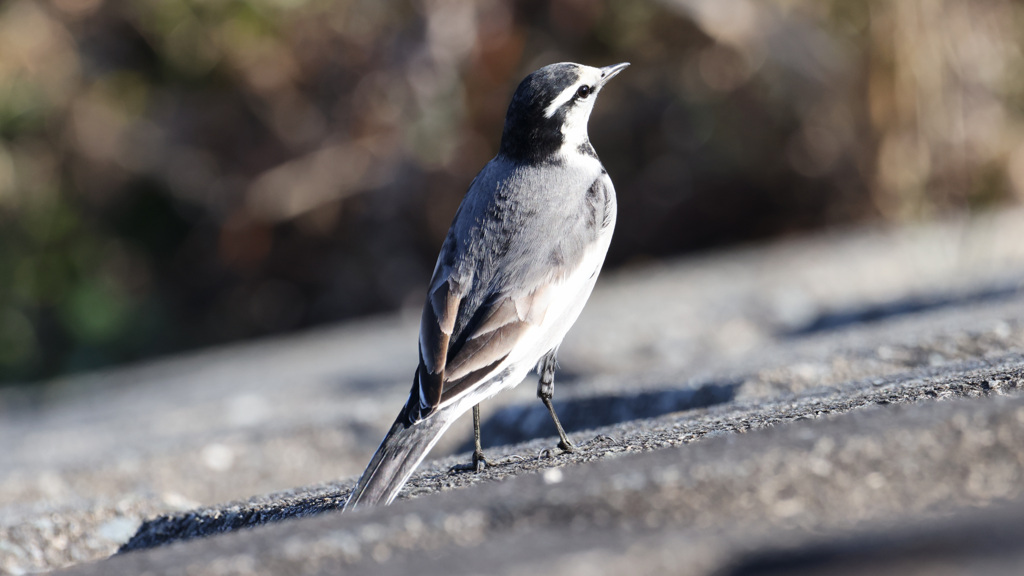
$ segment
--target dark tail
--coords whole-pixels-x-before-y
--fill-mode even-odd
[[[412,425],[407,424],[404,409],[381,443],[348,499],[344,510],[374,505],[381,503],[390,505],[413,472],[446,429],[453,419],[449,410],[441,410]]]

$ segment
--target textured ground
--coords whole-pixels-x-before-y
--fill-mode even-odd
[[[336,509],[403,401],[414,364],[417,312],[54,382],[34,391],[0,390],[0,572],[17,573],[69,566],[72,573],[261,574],[363,572],[575,573],[674,572],[702,574],[932,573],[937,562],[965,573],[1002,573],[1024,559],[1015,544],[1024,532],[1024,434],[1024,214],[1019,211],[901,230],[857,230],[624,270],[603,279],[583,316],[564,346],[555,403],[580,451],[549,457],[553,431],[530,382],[484,406],[484,442],[499,464],[478,475],[449,475],[448,466],[464,458],[470,423],[454,426],[394,506],[349,514],[323,513]],[[122,546],[134,551],[103,560]]]

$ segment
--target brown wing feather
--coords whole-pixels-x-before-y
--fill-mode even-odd
[[[418,380],[421,398],[426,399],[428,412],[433,410],[441,401],[450,342],[461,299],[451,288],[447,282],[440,285],[429,297],[422,314],[420,333],[420,355],[421,363]]]
[[[502,356],[491,364],[483,367],[460,378],[447,381],[444,386],[444,398],[449,398],[454,397],[482,381],[484,377],[491,373],[506,357]]]
[[[458,350],[450,354],[442,394],[442,401],[455,396],[474,385],[490,374],[511,352],[528,329],[538,324],[543,319],[549,299],[545,297],[546,289],[515,298],[508,297],[494,302],[482,316],[483,320],[473,328]]]
[[[486,310],[480,313],[482,320],[475,326],[471,326],[469,333],[458,350],[451,350],[447,366],[446,381],[459,379],[486,366],[507,355],[518,336],[525,327],[523,319],[518,316],[514,302],[507,298],[494,304]]]
[[[430,296],[424,309],[421,324],[421,372],[419,380],[422,396],[429,404],[430,410],[483,380],[506,358],[526,331],[543,320],[550,300],[547,286],[533,293],[515,298],[508,297],[494,301],[484,309],[475,310],[481,320],[466,327],[469,333],[458,339],[457,348],[453,348],[452,335],[458,314],[468,312],[460,309],[461,298],[456,295],[449,283],[442,283]]]

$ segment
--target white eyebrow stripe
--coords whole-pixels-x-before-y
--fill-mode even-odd
[[[561,92],[544,111],[545,118],[550,119],[557,111],[560,107],[571,100],[574,96],[578,88],[579,84],[574,84]]]

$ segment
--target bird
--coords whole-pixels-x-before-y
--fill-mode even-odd
[[[556,424],[561,451],[575,450],[552,405],[558,348],[589,298],[608,251],[616,221],[617,205],[613,184],[589,139],[587,125],[597,97],[607,82],[629,66],[627,62],[599,68],[564,62],[547,65],[527,75],[516,88],[507,111],[498,152],[473,179],[445,237],[430,281],[420,323],[419,360],[408,399],[349,496],[344,510],[391,503],[419,464],[453,422],[472,408],[475,446],[471,463],[455,468],[480,471],[488,465],[480,444],[480,402],[521,383],[534,369],[539,373],[538,395]]]

